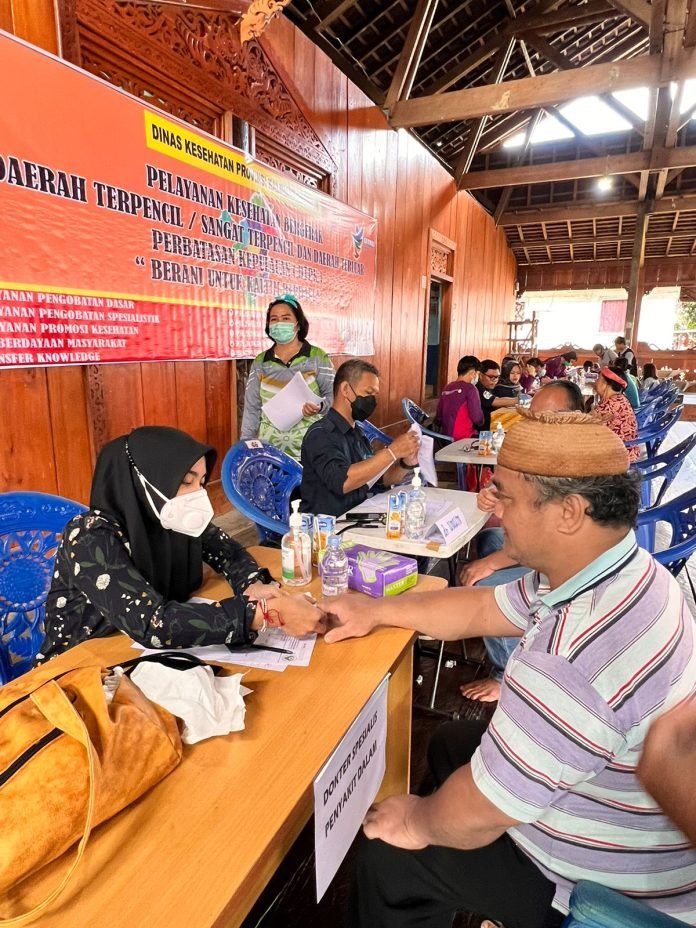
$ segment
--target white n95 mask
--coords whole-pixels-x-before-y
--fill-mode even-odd
[[[206,490],[201,488],[200,490],[178,496],[165,502],[159,514],[159,518],[163,527],[192,537],[199,537],[212,520],[214,512]]]
[[[131,464],[143,487],[145,495],[155,515],[161,523],[162,527],[191,537],[199,537],[210,523],[214,515],[214,511],[206,490],[202,489],[169,499],[145,478],[131,459]],[[159,512],[150,494],[148,486],[165,502]]]

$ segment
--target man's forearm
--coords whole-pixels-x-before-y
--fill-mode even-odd
[[[351,465],[348,469],[343,486],[343,492],[347,493],[367,484],[370,480],[376,477],[394,463],[392,455],[384,448],[367,459]]]
[[[522,632],[504,617],[496,603],[493,589],[489,587],[456,587],[433,592],[417,593],[404,597],[391,597],[375,600],[370,607],[375,624],[411,629],[441,640],[458,640],[469,637],[490,636],[521,636]]]
[[[455,771],[438,791],[415,804],[406,823],[409,832],[421,843],[467,850],[486,846],[494,841],[508,829],[518,823],[504,814],[487,799],[474,784],[470,766],[466,765]]]

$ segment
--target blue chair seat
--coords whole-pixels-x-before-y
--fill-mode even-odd
[[[638,445],[646,445],[648,459],[657,456],[659,448],[669,431],[682,414],[683,408],[681,405],[673,409],[666,410],[660,418],[656,418],[644,429],[639,429],[637,438],[625,442],[625,446],[629,448]]]
[[[682,928],[686,923],[663,913],[642,902],[591,881],[581,880],[576,885],[570,898],[570,913],[564,921],[562,928]]]
[[[0,494],[0,683],[5,683],[30,669],[44,639],[45,602],[50,588],[55,558],[65,526],[74,516],[86,509],[83,505],[64,498],[43,493],[18,491]]]
[[[292,493],[301,484],[302,468],[300,464],[284,452],[265,442],[258,440],[238,442],[229,449],[222,463],[221,476],[224,491],[231,504],[255,524],[261,542],[275,542],[289,530],[290,501]]]
[[[394,439],[367,420],[363,421],[356,421],[356,424],[365,436],[371,443],[377,441],[386,446],[390,445]]]
[[[658,562],[662,564],[676,577],[684,570],[693,594],[696,599],[696,590],[689,574],[687,563],[689,558],[696,550],[696,487],[664,504],[639,511],[637,522],[637,538],[640,545],[648,550],[654,547],[655,527],[658,522],[666,522],[671,529],[671,535],[667,548],[651,552]]]
[[[641,486],[642,508],[648,508],[652,505],[659,505],[668,489],[678,474],[685,461],[696,445],[696,431],[693,434],[669,450],[653,457],[634,462],[631,466],[631,471],[640,473],[642,481]],[[654,481],[659,479],[663,481],[659,488],[655,500],[651,501],[651,487]]]

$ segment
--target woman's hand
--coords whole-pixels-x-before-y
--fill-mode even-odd
[[[325,630],[325,615],[305,594],[296,594],[292,595],[284,594],[281,598],[275,599],[269,609],[278,613],[280,624],[284,632],[290,636],[299,638],[312,633],[323,634]]]
[[[303,405],[302,409],[302,413],[304,417],[309,417],[313,416],[317,414],[321,411],[321,404],[308,402]]]
[[[286,591],[275,585],[271,584],[265,584],[258,582],[254,582],[244,591],[244,595],[249,599],[257,601],[261,599],[271,600],[288,595]]]

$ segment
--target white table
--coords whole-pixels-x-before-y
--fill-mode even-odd
[[[412,541],[405,538],[395,539],[386,538],[386,525],[370,526],[358,526],[342,531],[342,537],[383,550],[418,557],[432,557],[444,559],[452,557],[474,537],[486,523],[490,514],[480,511],[476,504],[476,494],[458,490],[425,487],[426,500],[444,500],[460,509],[467,523],[467,530],[448,544],[429,541]],[[370,499],[352,511],[369,511]],[[345,523],[340,523],[337,527],[342,528]]]
[[[481,455],[478,450],[471,448],[472,443],[478,439],[466,438],[448,444],[436,452],[434,456],[435,460],[441,462],[447,462],[466,465],[470,464],[478,467],[485,466],[495,466],[497,462],[497,455],[493,453],[488,455]]]

